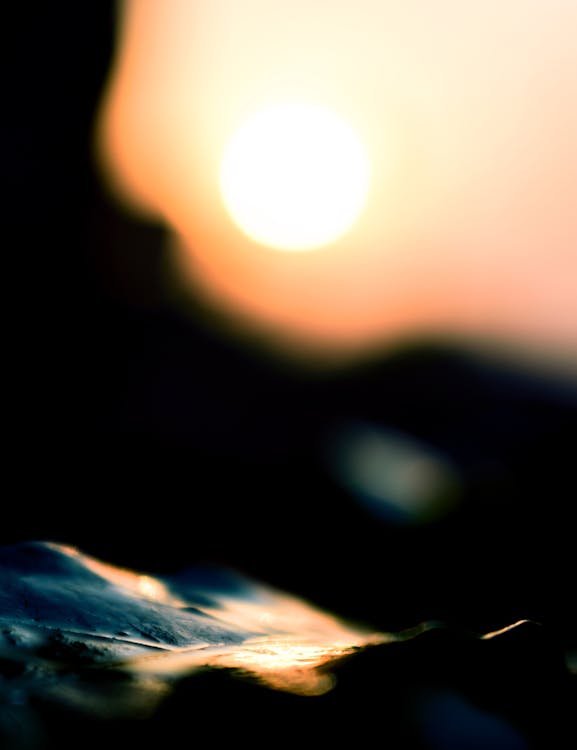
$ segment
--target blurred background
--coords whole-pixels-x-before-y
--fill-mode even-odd
[[[169,229],[160,221],[145,220],[125,210],[111,193],[95,156],[95,124],[115,49],[115,3],[104,0],[97,3],[21,4],[12,8],[6,29],[4,107],[1,135],[3,182],[8,200],[3,220],[7,336],[5,340],[6,406],[3,543],[26,539],[49,539],[73,544],[110,562],[159,573],[206,561],[227,565],[298,594],[338,614],[390,631],[433,618],[484,632],[526,617],[547,624],[568,647],[577,645],[574,602],[577,402],[570,337],[560,360],[458,336],[404,332],[352,357],[320,364],[261,343],[258,330],[237,328],[232,313],[189,291],[184,307],[166,280]],[[571,258],[565,282],[577,287]]]

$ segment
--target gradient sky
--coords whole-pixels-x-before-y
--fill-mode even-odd
[[[100,148],[104,170],[114,190],[132,205],[163,219],[174,229],[174,266],[180,279],[240,320],[272,337],[315,346],[353,347],[415,333],[442,332],[484,337],[567,351],[577,343],[577,51],[577,5],[569,0],[489,0],[480,4],[453,0],[386,2],[379,0],[292,0],[288,3],[261,0],[193,2],[189,0],[126,0],[117,59],[103,107]],[[218,194],[218,168],[227,139],[246,118],[265,106],[288,99],[327,106],[346,118],[368,149],[373,171],[372,190],[364,216],[345,237],[322,249],[296,258],[257,245],[237,231]]]

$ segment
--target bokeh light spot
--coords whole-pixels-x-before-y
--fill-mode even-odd
[[[332,438],[329,452],[330,468],[340,483],[374,514],[389,523],[402,524],[421,524],[440,519],[454,509],[459,500],[461,489],[461,484],[457,469],[447,457],[432,447],[409,435],[377,425],[359,423],[345,426]]]

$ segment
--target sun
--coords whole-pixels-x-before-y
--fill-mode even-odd
[[[257,243],[280,250],[304,251],[330,244],[349,230],[361,214],[368,195],[370,176],[368,159],[359,139],[352,128],[339,115],[325,108],[301,103],[291,103],[271,107],[257,113],[243,123],[233,135],[224,152],[220,172],[220,189],[227,210],[237,227]]]

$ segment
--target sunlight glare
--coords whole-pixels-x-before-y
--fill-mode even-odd
[[[251,238],[260,244],[282,250],[309,250],[333,242],[349,229],[362,211],[367,195],[369,183],[368,160],[355,133],[340,117],[327,109],[303,104],[283,104],[261,111],[249,119],[236,131],[225,150],[220,173],[221,193],[228,211],[236,225]]]

